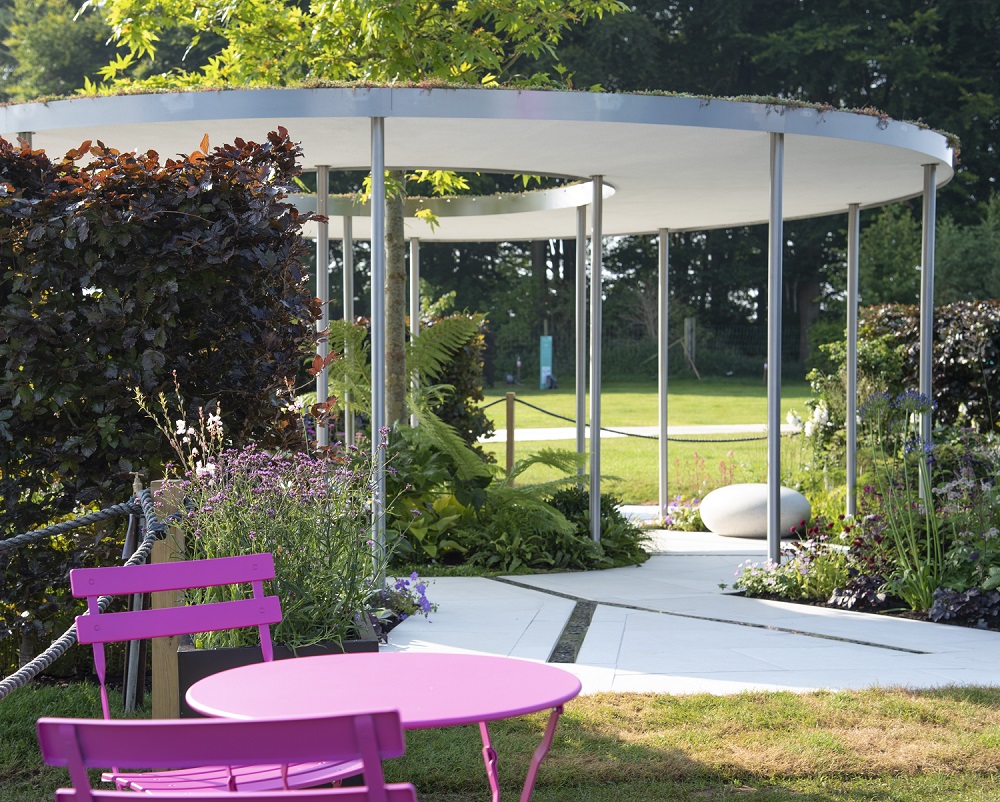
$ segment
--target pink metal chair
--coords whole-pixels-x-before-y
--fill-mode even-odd
[[[196,769],[205,763],[234,764],[360,762],[365,786],[292,791],[287,783],[282,783],[276,791],[207,789],[197,785],[156,794],[157,800],[181,802],[219,800],[244,802],[287,799],[333,802],[417,802],[412,784],[386,784],[381,760],[402,755],[405,748],[404,734],[397,711],[351,715],[293,719],[262,719],[247,721],[216,719],[166,720],[118,720],[43,718],[36,723],[42,756],[47,765],[67,767],[73,786],[56,791],[56,802],[90,802],[98,800],[118,800],[133,796],[130,791],[92,789],[87,769],[107,767],[112,764],[129,768],[167,766],[179,769]]]
[[[69,573],[73,596],[87,598],[88,613],[76,617],[78,642],[93,644],[95,668],[100,683],[103,718],[111,719],[106,688],[105,643],[258,626],[263,660],[274,659],[269,625],[282,620],[279,598],[264,595],[263,582],[274,577],[274,563],[271,553],[147,565],[75,569]],[[119,789],[159,794],[182,789],[226,790],[234,786],[240,789],[262,791],[286,787],[304,788],[334,781],[359,773],[357,764],[325,760],[288,765],[213,765],[206,759],[197,763],[197,769],[122,774],[115,769],[103,776],[107,782],[114,782]],[[97,599],[107,596],[202,588],[245,583],[252,585],[253,598],[152,610],[100,613]]]

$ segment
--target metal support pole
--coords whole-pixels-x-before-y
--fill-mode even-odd
[[[847,317],[846,346],[847,352],[846,375],[846,507],[845,514],[848,519],[856,515],[857,497],[857,400],[858,362],[859,249],[860,233],[860,204],[849,204],[848,211],[847,251]]]
[[[410,284],[409,288],[410,316],[410,329],[411,341],[420,334],[420,290],[419,286],[420,274],[420,240],[413,237],[410,241]],[[412,379],[412,386],[415,391],[420,378],[414,373]],[[410,420],[411,426],[417,426],[417,420],[415,415],[411,413]]]
[[[386,311],[385,306],[386,278],[385,203],[386,197],[384,147],[384,118],[372,118],[371,129],[372,151],[371,236],[371,282],[372,302],[371,331],[371,381],[372,389],[371,434],[372,447],[375,452],[375,487],[373,491],[373,540],[380,551],[385,549],[385,523],[384,516],[386,459],[384,451],[378,448],[386,419],[385,398],[386,393],[385,380]]]
[[[591,537],[596,542],[600,542],[601,527],[600,504],[601,371],[602,323],[602,282],[603,260],[602,222],[603,208],[603,176],[592,176],[593,192],[591,234],[591,266],[590,383],[590,438],[591,446],[590,469],[590,499]]]
[[[784,134],[770,133],[770,198],[769,221],[768,288],[767,439],[768,486],[767,503],[767,535],[768,557],[776,563],[780,561],[781,521],[780,498],[780,436],[781,352],[783,260],[783,212],[782,207]]]
[[[316,324],[319,337],[317,344],[317,354],[325,361],[329,353],[329,308],[330,304],[329,289],[329,226],[327,221],[329,188],[329,167],[325,165],[317,165],[316,170],[317,190],[317,227],[316,250],[316,290],[321,308],[320,317]],[[328,402],[329,376],[328,368],[324,365],[316,377],[316,387],[317,405]],[[317,447],[322,448],[329,446],[329,426],[316,421]]]
[[[577,210],[575,305],[576,340],[575,377],[576,427],[576,449],[578,454],[584,454],[586,450],[586,424],[587,336],[586,301],[587,278],[586,261],[587,255],[586,238],[587,216],[587,206],[579,206]],[[579,470],[581,474],[587,469],[581,464]]]
[[[29,148],[33,146],[33,132],[28,131],[26,132],[18,132],[16,136],[19,143],[27,144]]]
[[[928,399],[933,399],[933,345],[934,323],[934,278],[936,210],[936,164],[924,165],[921,267],[919,392]],[[932,410],[928,409],[920,418],[920,436],[924,447],[932,443]],[[928,472],[921,472],[920,498],[930,499],[931,488],[923,485],[929,481]]]
[[[343,228],[342,249],[343,267],[343,312],[344,320],[353,323],[355,315],[354,310],[354,265],[353,242],[353,220],[351,216],[344,216],[342,220]],[[343,399],[345,436],[345,443],[352,446],[355,442],[355,417],[351,405],[351,395],[349,391],[345,390]],[[345,358],[350,356],[345,344]]]
[[[668,335],[669,327],[668,300],[669,232],[664,228],[659,230],[658,265],[658,372],[659,472],[659,507],[660,517],[665,520],[667,516],[669,504],[668,475]]]
[[[505,468],[508,475],[512,471],[515,460],[515,406],[516,396],[514,392],[507,391],[506,396],[506,423],[505,427],[506,435],[506,453]]]

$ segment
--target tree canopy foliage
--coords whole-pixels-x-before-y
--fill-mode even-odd
[[[149,81],[161,85],[282,85],[311,79],[391,82],[433,79],[490,84],[505,79],[529,84],[550,82],[545,72],[527,72],[544,57],[554,61],[559,40],[574,25],[625,8],[619,0],[467,0],[448,4],[433,0],[308,0],[259,0],[237,3],[227,0],[162,0],[152,6],[145,0],[88,0],[83,6],[99,10],[110,25],[115,39],[126,51],[103,74],[113,79],[139,59],[154,58],[164,31],[184,30],[193,45],[211,33],[224,43],[217,53],[192,69],[175,70]]]

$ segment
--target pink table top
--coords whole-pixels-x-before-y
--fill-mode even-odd
[[[227,670],[198,681],[187,690],[186,699],[191,707],[205,715],[242,719],[338,713],[354,713],[388,709],[399,710],[404,728],[415,729],[483,722],[513,717],[558,706],[578,695],[582,687],[578,678],[566,671],[547,664],[497,656],[442,653],[363,653],[296,658],[262,663]]]

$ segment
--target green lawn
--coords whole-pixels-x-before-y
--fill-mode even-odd
[[[668,395],[668,425],[743,424],[762,424],[766,422],[767,399],[765,386],[760,382],[735,379],[675,380],[670,383]],[[602,387],[602,425],[607,427],[658,425],[657,385],[653,382],[639,383],[608,383]],[[486,405],[500,400],[486,412],[498,430],[506,428],[506,406],[502,401],[508,391],[514,392],[516,397],[552,413],[575,420],[575,394],[572,386],[561,386],[555,390],[542,390],[526,386],[503,387],[499,385],[484,391]],[[574,424],[516,403],[515,408],[515,427],[531,428],[569,426]],[[804,413],[806,400],[810,397],[809,384],[804,381],[782,383],[782,421],[791,408]]]
[[[581,697],[568,702],[550,753],[542,765],[533,800],[537,802],[733,801],[778,802],[994,802],[1000,795],[1000,689],[971,687],[920,691],[886,688],[852,692],[780,693],[747,692],[728,696],[605,693]],[[54,789],[68,781],[65,770],[41,765],[33,723],[40,715],[96,716],[100,707],[95,686],[70,685],[66,688],[20,689],[0,702],[0,802],[34,802],[52,798]],[[415,783],[421,802],[452,802],[489,799],[478,730],[475,726],[407,732],[405,757],[385,764],[388,779]],[[490,724],[499,759],[502,796],[515,799],[547,717],[538,714]]]
[[[766,480],[766,443],[761,434],[703,435],[680,435],[668,442],[668,487],[671,496],[699,497],[718,486],[740,482],[758,482]],[[766,420],[766,387],[740,378],[672,381],[668,398],[668,425],[741,424],[763,424]],[[655,504],[658,500],[658,443],[654,438],[601,438],[602,492],[610,492],[627,504]],[[655,383],[607,385],[602,394],[602,425],[609,428],[628,426],[654,426],[658,423],[657,389]],[[515,387],[516,397],[550,412],[573,418],[576,411],[573,388],[548,391]],[[515,404],[515,429],[556,427],[573,425],[521,404]],[[807,382],[785,383],[782,393],[782,420],[792,408],[802,414],[810,394]],[[522,459],[544,448],[574,450],[575,440],[515,442],[515,459]],[[782,473],[794,471],[801,458],[799,442],[785,438],[782,444]],[[497,429],[506,429],[506,404],[502,401],[486,410]],[[554,471],[536,466],[525,473],[525,481],[543,481],[558,476]],[[506,444],[488,444],[483,447],[503,465],[506,458]],[[486,404],[505,397],[506,389],[495,388],[487,393]]]

